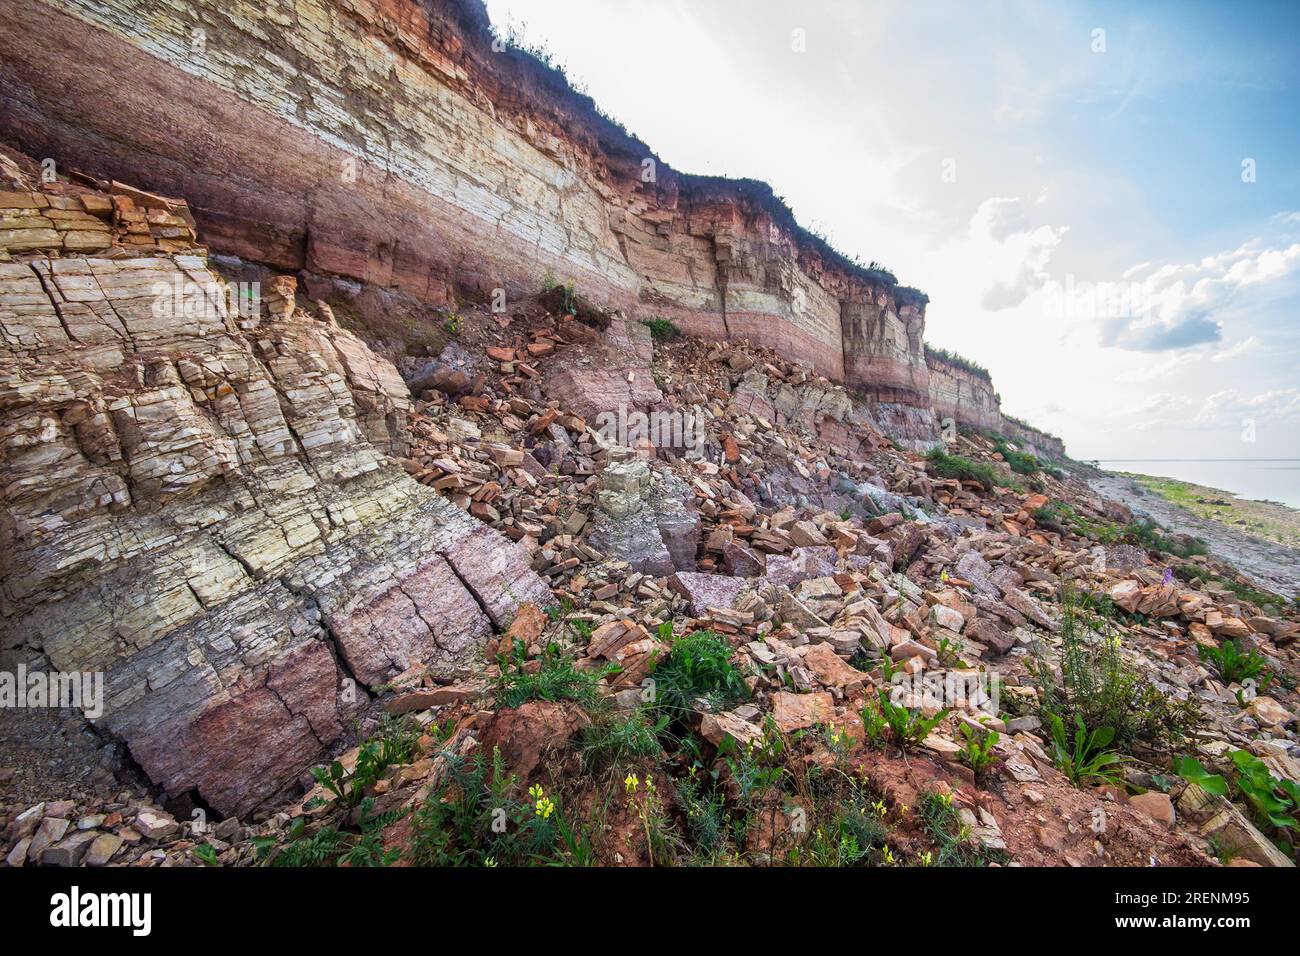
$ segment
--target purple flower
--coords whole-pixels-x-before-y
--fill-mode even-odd
[[[1163,573],[1162,580],[1162,585],[1168,585],[1172,583],[1173,579],[1173,572],[1171,568],[1166,568]]]

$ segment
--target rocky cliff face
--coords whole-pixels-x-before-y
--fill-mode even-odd
[[[750,338],[860,389],[884,406],[883,423],[899,438],[924,442],[935,437],[921,337],[925,298],[878,271],[860,269],[801,228],[766,184],[680,175],[599,114],[558,75],[517,50],[494,51],[480,0],[439,3],[310,0],[234,8],[208,0],[52,0],[32,5],[0,0],[8,26],[0,43],[0,111],[11,143],[36,156],[188,198],[212,248],[300,274],[313,290],[354,292],[361,283],[427,303],[535,293],[545,272],[576,281],[589,298],[637,317],[663,315],[700,337]],[[132,76],[131,84],[102,84],[108,74]]]
[[[961,425],[1011,437],[1039,458],[1062,459],[1066,451],[1061,439],[1002,414],[999,396],[988,373],[953,362],[939,354],[927,351],[926,360],[929,371],[929,395],[935,418],[941,422],[949,418]]]
[[[547,590],[512,546],[406,478],[389,456],[405,454],[408,393],[394,369],[317,307],[313,316],[297,309],[293,278],[267,289],[268,313],[244,318],[215,284],[205,248],[248,261],[252,274],[292,273],[310,300],[344,301],[363,317],[426,316],[430,307],[533,296],[549,273],[632,320],[662,315],[702,339],[749,339],[856,391],[869,402],[855,414],[916,449],[937,439],[935,411],[983,427],[1002,418],[983,385],[927,364],[923,343],[925,295],[847,260],[802,228],[766,184],[681,175],[604,117],[557,74],[518,50],[494,47],[481,0],[281,0],[234,8],[208,0],[0,0],[0,132],[62,179],[39,189],[36,170],[6,169],[0,264],[4,437],[4,650],[62,669],[106,669],[111,706],[102,723],[171,794],[194,790],[218,809],[241,811],[272,793],[339,735],[353,705],[334,693],[347,679],[374,685],[415,660],[453,668],[526,597],[543,600]],[[559,397],[587,389],[649,407],[659,390],[614,366],[557,373],[545,387]],[[838,432],[852,416],[837,408],[817,411],[816,428]],[[201,291],[159,312],[158,286]],[[1026,442],[1048,439],[1016,423],[1002,423]]]
[[[939,355],[931,353],[926,355],[929,372],[929,395],[936,419],[950,418],[961,424],[984,430],[998,432],[1002,430],[1002,418],[999,398],[987,373],[971,369],[949,361]]]
[[[0,648],[7,671],[18,661],[49,670],[105,672],[106,700],[100,727],[123,741],[148,776],[173,796],[190,791],[222,813],[243,813],[280,791],[339,737],[373,686],[420,662],[447,673],[466,664],[523,600],[549,604],[550,593],[520,548],[407,476],[390,454],[406,454],[409,393],[395,368],[334,322],[327,308],[313,316],[295,306],[294,279],[281,279],[267,293],[261,315],[233,301],[195,242],[186,205],[116,186],[111,194],[59,183],[40,191],[7,159],[3,171],[17,189],[0,195],[0,348]]]
[[[1065,447],[1063,441],[1058,437],[1042,431],[1010,417],[1003,416],[1001,433],[1017,441],[1026,449],[1041,459],[1053,459],[1060,460],[1065,457]]]

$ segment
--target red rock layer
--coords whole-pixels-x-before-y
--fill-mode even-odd
[[[558,74],[516,50],[494,51],[481,0],[439,3],[390,0],[279,0],[234,12],[212,0],[52,0],[47,4],[0,0],[7,31],[0,38],[0,108],[6,140],[32,155],[187,198],[212,249],[271,265],[400,290],[427,303],[535,292],[546,272],[578,283],[587,297],[639,317],[665,315],[699,336],[747,338],[774,347],[882,400],[928,408],[927,369],[919,346],[925,297],[849,262],[800,227],[766,184],[681,175],[602,116]]]

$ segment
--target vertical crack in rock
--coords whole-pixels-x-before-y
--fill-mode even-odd
[[[58,670],[104,672],[106,701],[95,730],[121,742],[149,778],[171,797],[197,792],[219,813],[243,815],[284,790],[345,733],[346,718],[370,701],[364,690],[414,663],[460,667],[524,599],[547,604],[550,592],[517,546],[412,479],[387,452],[404,452],[410,396],[395,368],[330,319],[293,308],[292,281],[278,301],[289,305],[268,322],[240,324],[205,290],[191,315],[156,309],[156,287],[196,282],[201,289],[220,281],[197,252],[185,204],[116,186],[112,198],[85,189],[53,193],[63,205],[106,211],[115,255],[88,260],[61,249],[59,232],[47,230],[51,248],[26,250],[26,262],[0,264],[0,295],[7,303],[0,357],[0,428],[19,439],[7,445],[0,654],[39,652]],[[354,706],[339,695],[344,678],[362,688]],[[32,209],[46,201],[33,180],[30,194],[15,194]],[[118,220],[135,202],[148,203],[149,216]],[[397,633],[388,614],[409,624],[409,634]]]
[[[576,283],[593,303],[641,319],[663,314],[691,334],[763,344],[900,409],[881,418],[885,429],[910,443],[934,440],[920,340],[926,299],[880,270],[859,268],[802,228],[766,184],[686,175],[658,162],[653,188],[641,182],[646,145],[610,126],[586,98],[570,93],[539,63],[492,54],[484,10],[476,0],[414,6],[399,24],[370,2],[340,6],[324,0],[276,1],[234,15],[213,0],[194,0],[180,20],[178,7],[138,0],[67,0],[57,8],[14,9],[0,43],[6,86],[33,91],[29,101],[0,93],[0,113],[16,141],[109,180],[126,168],[153,177],[143,185],[183,195],[194,202],[210,248],[280,268],[305,269],[343,284],[370,286],[440,307],[456,287],[479,294],[499,286],[512,301],[535,292],[547,272]],[[148,80],[147,91],[113,95],[76,64],[101,64]],[[183,39],[193,9],[224,57],[193,59]],[[256,74],[293,92],[282,98],[261,97],[245,77]],[[353,182],[324,181],[318,172],[351,162],[360,172]],[[214,143],[209,125],[214,112],[241,117]],[[382,312],[381,295],[356,299],[363,322]],[[377,95],[374,77],[391,77],[394,52],[410,64]],[[52,33],[71,54],[65,58],[42,56]],[[302,21],[312,30],[283,30],[282,24]],[[209,156],[230,174],[212,176]],[[279,158],[270,166],[255,159],[270,152]]]
[[[51,308],[61,324],[69,342],[78,342],[77,338],[72,331],[64,315],[54,291],[50,286],[41,271],[32,263],[31,268],[50,304]]]

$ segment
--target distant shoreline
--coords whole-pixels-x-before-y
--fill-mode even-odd
[[[1207,492],[1221,498],[1235,497],[1244,500],[1275,504],[1292,509],[1300,509],[1300,458],[1212,458],[1092,459],[1098,468],[1112,473],[1139,474],[1199,488],[1202,496]],[[1189,500],[1185,494],[1177,498],[1182,504]],[[1227,520],[1234,521],[1242,516],[1230,516]]]
[[[1293,548],[1300,547],[1300,510],[1279,501],[1247,498],[1225,489],[1169,477],[1136,472],[1112,471],[1111,473],[1133,480],[1144,489],[1191,514],[1233,530]],[[1268,459],[1251,459],[1259,462]]]
[[[1225,561],[1263,590],[1291,599],[1300,594],[1300,511],[1285,505],[1241,498],[1228,491],[1175,479],[1130,472],[1098,470],[1085,479],[1098,494],[1129,506],[1135,513],[1154,520],[1172,532],[1193,535],[1206,543],[1214,557]]]

